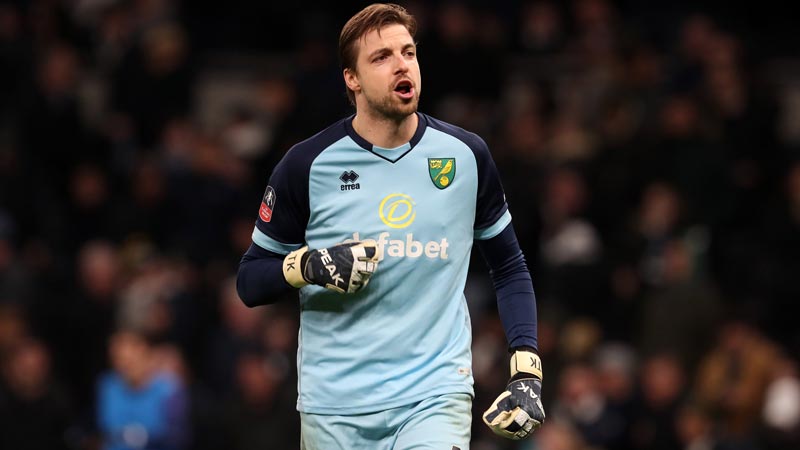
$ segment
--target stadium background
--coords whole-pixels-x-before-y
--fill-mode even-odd
[[[520,449],[800,449],[800,328],[791,312],[800,295],[800,81],[795,15],[778,2],[649,2],[600,0],[544,1],[402,2],[420,20],[419,55],[424,79],[421,110],[482,134],[494,153],[537,292],[548,424],[532,439],[519,444],[494,438],[479,422],[479,414],[503,387],[507,376],[504,338],[484,264],[475,254],[467,295],[473,318],[476,391],[473,450]],[[339,28],[363,3],[131,0],[1,0],[0,9],[0,449],[96,449],[105,438],[97,418],[97,385],[105,371],[160,371],[177,379],[183,413],[172,419],[167,449],[297,449],[299,420],[294,409],[297,310],[291,296],[275,306],[247,310],[236,297],[234,280],[238,259],[248,246],[258,203],[272,167],[288,147],[349,112],[335,56]],[[125,364],[109,365],[109,341],[121,327],[148,339]]]

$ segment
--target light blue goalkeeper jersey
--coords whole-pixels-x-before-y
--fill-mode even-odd
[[[384,255],[368,285],[356,294],[341,294],[313,285],[300,289],[301,314],[298,355],[298,410],[307,413],[344,415],[368,413],[410,404],[432,396],[448,393],[473,393],[470,321],[464,291],[473,239],[488,239],[500,233],[511,221],[498,174],[484,141],[474,134],[419,113],[419,127],[409,144],[391,150],[371,145],[353,131],[351,116],[292,148],[272,172],[252,238],[259,247],[284,255],[304,245],[319,249],[350,240],[375,239]]]

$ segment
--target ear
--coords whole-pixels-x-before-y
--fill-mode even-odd
[[[361,86],[356,73],[353,69],[347,68],[343,70],[343,76],[347,87],[354,92],[360,92]]]

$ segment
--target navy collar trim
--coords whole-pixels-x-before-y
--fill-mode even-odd
[[[359,135],[353,128],[352,123],[355,115],[350,116],[344,120],[345,129],[349,137],[361,147],[366,150],[385,160],[393,163],[399,160],[411,151],[422,138],[428,125],[427,115],[417,112],[418,120],[418,124],[417,129],[409,142],[395,149],[385,149],[375,146]],[[397,156],[392,158],[396,152]]]

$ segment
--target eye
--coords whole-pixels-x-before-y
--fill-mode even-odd
[[[380,62],[385,60],[389,57],[385,54],[381,54],[383,55],[376,56],[373,60],[373,62]]]
[[[414,50],[407,50],[405,53],[406,57],[412,58],[415,57],[416,54]]]

